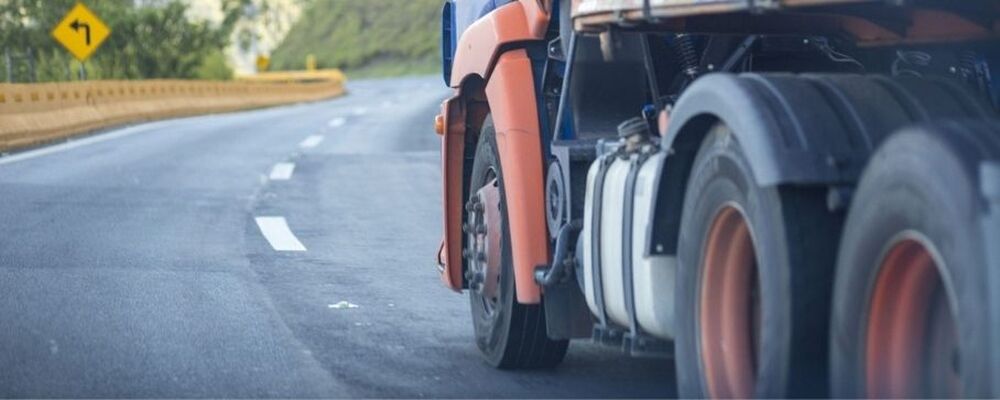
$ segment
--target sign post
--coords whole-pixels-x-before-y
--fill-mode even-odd
[[[317,64],[315,55],[311,53],[307,55],[305,63],[306,65],[306,70],[311,72],[316,70],[317,68]]]

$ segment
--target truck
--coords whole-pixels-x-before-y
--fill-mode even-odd
[[[443,240],[436,259],[445,287],[468,294],[476,344],[489,364],[502,369],[553,368],[563,360],[570,340],[587,338],[637,357],[658,357],[673,361],[676,384],[681,397],[1000,397],[1000,5],[999,0],[447,0],[442,11],[443,76],[454,95],[443,102],[434,124],[442,142]]]

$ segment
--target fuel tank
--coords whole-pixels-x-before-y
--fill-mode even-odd
[[[588,170],[582,239],[584,293],[589,307],[595,315],[600,316],[601,310],[596,291],[603,290],[603,307],[610,323],[629,329],[632,320],[627,303],[627,293],[632,293],[638,327],[644,333],[663,339],[672,339],[674,320],[674,293],[676,262],[674,257],[648,255],[645,248],[648,238],[655,187],[666,154],[648,143],[630,151],[623,141],[605,149]],[[626,266],[625,252],[631,252],[630,266]],[[600,287],[595,284],[595,269],[601,282]],[[626,277],[631,269],[631,283]],[[632,243],[629,248],[623,248],[626,242]],[[630,216],[626,206],[631,203]],[[628,184],[634,178],[634,185]]]

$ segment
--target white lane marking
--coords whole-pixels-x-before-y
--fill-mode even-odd
[[[272,169],[270,175],[270,180],[288,180],[292,177],[295,167],[295,163],[277,163]]]
[[[298,145],[302,148],[313,148],[319,145],[325,138],[321,135],[313,135],[308,137]]]
[[[256,217],[255,220],[262,234],[275,251],[290,251],[299,252],[306,251],[305,246],[298,240],[289,227],[284,217]]]
[[[350,309],[359,308],[360,306],[356,304],[348,302],[349,301],[341,301],[339,302],[334,304],[330,304],[329,303],[328,308],[333,309]]]
[[[336,128],[342,126],[346,124],[346,118],[339,117],[333,119],[329,121],[328,126],[331,128]]]
[[[364,115],[368,113],[368,109],[364,107],[356,107],[353,112],[355,116],[360,116]]]
[[[77,148],[123,137],[147,131],[161,127],[171,121],[158,121],[135,126],[129,127],[80,139],[71,139],[66,142],[18,153],[0,158],[0,165],[9,164],[66,151]]]

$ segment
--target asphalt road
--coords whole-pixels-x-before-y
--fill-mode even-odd
[[[552,371],[504,372],[486,366],[475,347],[466,297],[444,289],[432,262],[440,239],[439,141],[431,130],[433,116],[447,92],[436,77],[351,83],[349,96],[328,101],[247,112],[162,121],[125,128],[0,159],[0,397],[664,397],[673,395],[673,371],[669,361],[627,359],[617,350],[583,341],[572,345],[565,363]]]

